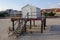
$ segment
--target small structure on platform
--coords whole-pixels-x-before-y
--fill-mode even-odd
[[[40,13],[40,8],[27,4],[26,6],[22,7],[22,11],[23,17],[24,19],[28,13],[29,17],[30,18],[39,18],[41,14]]]
[[[27,5],[22,8],[22,15],[23,17],[21,18],[20,17],[15,17],[15,18],[13,17],[11,18],[13,29],[14,32],[20,35],[28,31],[34,32],[33,31],[38,31],[39,32],[40,31],[41,33],[43,33],[43,31],[45,29],[45,22],[47,20],[43,19],[44,17],[41,16],[41,14],[40,14],[40,8],[34,7],[35,6]],[[36,28],[39,28],[40,30],[32,30],[33,29],[32,27],[35,27],[35,22],[38,20],[40,21],[41,23],[38,22],[40,26]],[[17,27],[16,30],[14,28],[16,24],[15,21],[18,23],[18,26]],[[30,25],[27,27],[27,24]],[[32,26],[32,25],[34,25]],[[28,28],[28,27],[30,27]],[[45,21],[44,20],[45,20]],[[27,30],[28,29],[28,30]],[[17,31],[18,30],[18,31]]]
[[[37,7],[27,4],[26,6],[22,7],[22,17],[25,18],[40,18],[41,16],[40,9],[41,8]],[[35,25],[35,22],[37,21],[33,20],[32,23],[32,25]],[[26,24],[29,25],[29,22]]]

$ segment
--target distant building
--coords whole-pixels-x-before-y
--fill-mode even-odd
[[[6,12],[11,16],[17,16],[20,15],[18,16],[22,15],[22,11],[19,11],[11,9],[7,9]]]
[[[16,15],[15,13],[15,16],[20,17],[22,17],[22,11],[18,11]]]
[[[15,15],[14,14],[14,10],[10,9],[7,9],[6,12],[11,16]]]
[[[23,18],[27,17],[28,14],[29,16],[29,18],[36,18],[40,17],[41,13],[40,15],[40,8],[33,6],[32,6],[28,4],[29,5],[27,5],[23,7],[22,6],[22,10]]]
[[[56,14],[56,16],[60,16],[60,8],[58,8],[54,11]]]
[[[50,9],[44,9],[40,10],[40,12],[44,12],[44,11],[48,13],[52,11],[53,12],[57,14],[54,16],[60,16],[60,8],[52,8]]]

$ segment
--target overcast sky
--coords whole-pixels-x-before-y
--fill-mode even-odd
[[[60,8],[60,0],[0,0],[0,10],[13,9],[17,10],[21,10],[22,7],[28,4],[41,8]]]

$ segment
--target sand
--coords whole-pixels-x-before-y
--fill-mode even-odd
[[[12,27],[12,22],[10,21],[10,19],[0,19],[0,40],[11,40],[8,36],[8,28],[10,26]],[[30,36],[21,36],[20,38],[18,38],[18,40],[48,40],[49,39],[49,40],[59,40],[60,39],[60,35],[57,34],[57,35],[46,35],[45,33],[44,35],[41,34],[41,35],[40,34],[37,34],[41,36],[32,36],[31,34]],[[50,18],[50,19],[47,19],[47,25],[50,28],[50,26],[52,26],[52,25],[60,25],[60,18]],[[36,24],[40,24],[37,21]],[[52,34],[52,32],[51,33],[49,32],[50,34]],[[12,40],[14,40],[13,37]],[[50,29],[48,29],[50,31]],[[48,34],[48,32],[47,33]],[[45,36],[44,36],[45,35]]]

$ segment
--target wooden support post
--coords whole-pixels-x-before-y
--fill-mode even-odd
[[[26,22],[27,24],[26,20],[24,25],[25,27],[24,29],[26,33],[26,24]]]
[[[33,20],[33,25],[35,28],[35,20]]]
[[[41,20],[41,33],[43,33],[43,20]]]
[[[32,24],[30,19],[30,21],[30,28],[31,30],[31,26]]]
[[[44,29],[45,31],[46,23],[46,16],[44,19]]]
[[[18,27],[20,27],[20,18],[18,21]]]
[[[45,28],[46,26],[46,16],[45,18]]]
[[[12,28],[14,32],[14,21],[12,21],[12,25],[13,27]]]

